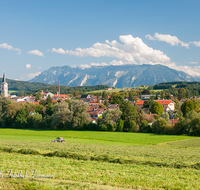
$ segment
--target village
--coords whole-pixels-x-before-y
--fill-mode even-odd
[[[39,105],[42,101],[46,101],[48,97],[53,104],[64,102],[64,101],[69,102],[70,100],[77,99],[82,101],[89,105],[89,109],[85,111],[90,115],[91,123],[98,124],[98,119],[102,119],[102,115],[106,110],[115,109],[120,109],[120,105],[115,102],[111,102],[111,96],[118,94],[109,92],[113,89],[111,88],[107,88],[104,90],[102,95],[96,94],[98,95],[92,95],[88,94],[86,95],[82,95],[70,96],[66,94],[60,94],[60,84],[58,81],[58,91],[56,95],[50,92],[46,92],[42,91],[37,93],[36,96],[21,96],[19,97],[15,95],[8,95],[8,84],[6,83],[5,72],[3,78],[1,85],[1,94],[7,97],[11,100],[16,103],[29,103]],[[141,112],[145,115],[146,120],[147,120],[149,125],[152,125],[152,121],[154,121],[153,117],[155,118],[156,113],[151,113],[150,106],[145,106],[146,102],[151,100],[154,102],[158,102],[163,108],[163,113],[170,113],[169,124],[174,125],[179,119],[173,115],[175,108],[176,103],[175,103],[173,95],[171,95],[171,99],[162,99],[158,96],[156,101],[155,99],[155,95],[150,95],[148,90],[148,93],[144,93],[140,96],[134,96],[134,101],[130,101],[130,97],[124,97],[123,101],[130,102],[133,106],[137,104],[137,109],[138,113]],[[139,87],[134,89],[142,92]],[[126,90],[130,90],[130,88],[126,88]],[[142,87],[148,87],[147,85]],[[182,100],[182,104],[183,102],[185,100]],[[146,90],[142,90],[145,92]]]

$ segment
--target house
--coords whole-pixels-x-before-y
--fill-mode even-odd
[[[174,102],[171,100],[153,100],[159,102],[164,108],[164,112],[173,111],[175,110],[175,102]],[[138,110],[139,111],[143,108],[144,102],[144,100],[139,100],[141,101],[137,101],[136,106],[137,104]]]
[[[60,99],[64,100],[69,98],[69,96],[65,94],[62,94],[58,95],[54,95],[52,96],[52,100],[60,100]]]
[[[141,95],[141,100],[147,100],[151,98],[152,96],[155,97],[157,95]]]
[[[104,110],[103,108],[94,108],[93,106],[93,108],[87,111],[90,115],[91,119],[92,118],[98,119],[100,116],[101,118]]]
[[[106,90],[112,90],[112,88],[106,88]]]
[[[46,93],[42,91],[41,94],[43,99],[46,100],[49,95],[51,98],[55,95],[53,93],[49,92]]]
[[[175,102],[174,102],[171,100],[154,100],[160,103],[164,108],[164,112],[173,111],[175,110]]]
[[[81,95],[81,98],[79,99],[87,98],[85,99],[90,99],[91,97],[89,94],[87,95]]]
[[[136,104],[137,106],[139,112],[143,107],[144,103],[144,100],[139,100],[139,102],[138,100]]]

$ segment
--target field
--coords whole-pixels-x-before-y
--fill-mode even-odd
[[[0,179],[0,189],[198,189],[200,186],[200,138],[184,136],[174,136],[131,133],[100,132],[80,131],[44,131],[12,129],[0,129],[0,168],[1,172],[4,176]],[[29,178],[5,178],[9,175],[7,169],[13,169],[13,173],[22,170],[23,174],[27,169]],[[43,175],[53,175],[55,178],[31,178],[32,173],[30,169],[37,169],[37,173]],[[50,141],[58,136],[62,136],[68,143],[51,143]]]

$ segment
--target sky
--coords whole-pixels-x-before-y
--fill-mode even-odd
[[[29,80],[53,66],[69,66],[85,68],[111,65],[140,64],[161,64],[180,71],[183,71],[192,76],[200,77],[200,4],[200,0],[164,0],[160,1],[156,0],[103,0],[99,1],[89,0],[72,0],[74,1],[62,0],[55,1],[49,0],[0,0],[0,77],[4,70],[7,78],[19,80]]]

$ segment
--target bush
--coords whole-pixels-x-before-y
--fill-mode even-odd
[[[142,123],[140,127],[140,132],[149,133],[153,132],[152,131],[152,129],[146,120],[142,121]]]
[[[192,120],[190,124],[189,133],[189,135],[196,136],[200,136],[200,118],[196,118]]]
[[[166,120],[162,118],[159,119],[153,123],[152,128],[153,132],[159,134],[164,134],[165,130],[165,128],[168,124]]]

